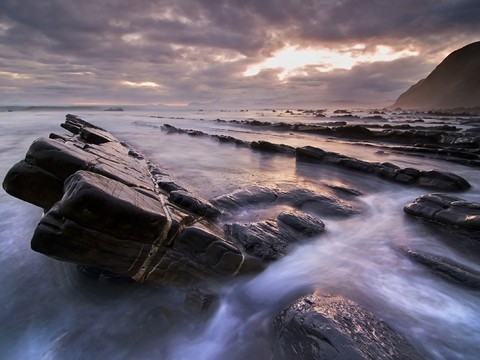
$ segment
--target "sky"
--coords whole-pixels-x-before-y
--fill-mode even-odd
[[[450,52],[480,39],[480,0],[151,0],[0,0],[0,105],[99,105],[142,104],[184,105],[281,106],[309,105],[315,107],[338,103],[377,104],[391,104],[404,91],[431,72]]]

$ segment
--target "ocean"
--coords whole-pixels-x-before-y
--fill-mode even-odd
[[[362,195],[355,197],[355,204],[361,211],[354,216],[340,217],[325,213],[320,216],[327,230],[317,238],[296,247],[285,257],[273,263],[263,273],[212,285],[220,295],[218,308],[206,314],[194,316],[183,311],[184,289],[93,280],[78,272],[75,266],[46,257],[30,249],[29,241],[43,211],[0,190],[0,359],[209,359],[271,359],[272,321],[276,314],[307,289],[315,289],[323,293],[343,295],[368,309],[401,334],[428,359],[477,359],[480,352],[480,297],[478,292],[447,281],[407,258],[395,249],[404,246],[447,258],[480,272],[480,254],[477,244],[466,242],[404,214],[403,207],[415,198],[433,191],[394,183],[373,176],[318,164],[298,161],[293,157],[264,153],[218,141],[209,137],[166,132],[161,129],[163,124],[251,141],[262,140],[299,147],[309,145],[368,161],[390,162],[402,167],[450,171],[467,179],[473,188],[456,195],[466,200],[480,202],[480,180],[478,169],[447,161],[398,151],[393,146],[383,147],[375,143],[349,141],[321,135],[284,131],[238,124],[242,120],[312,124],[343,121],[353,124],[377,123],[410,124],[421,119],[423,127],[441,124],[459,125],[458,117],[418,114],[392,113],[382,114],[383,120],[374,119],[368,110],[352,110],[355,116],[339,118],[329,109],[323,118],[293,108],[293,114],[271,109],[173,109],[153,108],[121,111],[102,111],[94,109],[31,109],[0,113],[0,178],[4,178],[9,168],[23,158],[30,144],[37,138],[66,131],[59,127],[68,111],[105,129],[141,152],[184,184],[206,199],[257,186],[319,189],[327,192],[334,188],[353,189]],[[255,221],[268,218],[275,209],[249,208],[236,215],[238,221]]]

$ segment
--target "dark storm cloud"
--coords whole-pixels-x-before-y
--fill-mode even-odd
[[[480,20],[480,2],[476,0],[415,0],[391,1],[369,0],[209,0],[106,0],[88,1],[58,0],[2,0],[0,6],[0,102],[40,98],[51,96],[52,101],[96,101],[141,102],[237,101],[301,99],[312,98],[312,89],[329,99],[366,97],[392,99],[429,72],[448,52],[477,39]],[[338,70],[328,73],[319,73],[314,66],[304,68],[304,75],[280,82],[278,69],[267,69],[252,77],[244,77],[243,72],[251,65],[260,62],[288,44],[296,46],[316,46],[333,49],[342,49],[360,43],[365,45],[359,52],[370,52],[377,44],[399,49],[410,48],[419,52],[419,57],[374,65],[365,64],[354,67],[351,71]],[[150,87],[134,86],[145,82],[159,85]]]

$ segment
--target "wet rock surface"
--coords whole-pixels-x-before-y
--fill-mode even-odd
[[[331,296],[314,293],[299,299],[280,313],[276,318],[274,324],[275,335],[274,354],[274,359],[340,359],[393,359],[397,360],[420,359],[424,358],[397,333],[374,315],[357,304],[340,296]]]
[[[3,186],[7,193],[44,208],[45,212],[33,236],[31,243],[32,249],[55,258],[126,277],[142,282],[177,284],[187,284],[206,278],[230,277],[254,267],[250,266],[241,247],[225,237],[222,229],[209,220],[219,215],[219,211],[207,201],[198,197],[173,181],[171,177],[146,160],[142,155],[119,141],[110,133],[69,114],[62,127],[70,131],[73,135],[52,135],[47,139],[39,139],[31,145],[24,160],[12,168],[4,179]]]
[[[438,256],[425,252],[404,247],[398,247],[398,250],[412,260],[428,268],[434,274],[454,283],[477,290],[480,290],[480,272],[458,263],[450,259],[440,256]]]
[[[225,230],[227,234],[240,242],[247,253],[268,262],[275,260],[285,255],[290,247],[302,240],[320,235],[325,226],[322,221],[308,214],[297,211],[280,212],[276,220],[266,220],[254,223],[231,223],[225,225]]]
[[[51,134],[49,138],[36,140],[28,151],[25,159],[12,168],[2,184],[10,194],[41,207],[46,211],[33,236],[31,243],[33,249],[56,259],[75,263],[81,272],[93,278],[109,281],[131,281],[191,287],[184,300],[185,311],[195,315],[211,313],[217,308],[219,298],[216,293],[201,287],[206,281],[231,278],[235,276],[262,271],[270,262],[280,259],[299,244],[309,241],[321,241],[325,226],[320,217],[343,219],[362,213],[361,202],[358,197],[364,194],[349,182],[331,181],[323,184],[326,191],[319,187],[281,186],[245,188],[207,201],[185,186],[177,182],[173,176],[106,131],[69,114],[63,126],[71,135]],[[275,359],[416,359],[421,357],[403,339],[378,318],[354,303],[341,297],[313,294],[298,300],[275,319]],[[211,135],[197,130],[186,130],[165,126],[168,131],[200,137],[210,137],[222,142],[266,153],[279,155],[290,162],[293,157],[305,167],[317,162],[335,166],[363,175],[373,175],[402,184],[454,191],[468,189],[469,183],[453,173],[400,167],[388,162],[380,163],[368,162],[313,147],[296,148],[264,141],[247,142],[227,135]],[[429,202],[417,199],[405,212],[473,234],[478,233],[478,205],[450,195],[430,194]],[[408,248],[399,249],[404,255],[450,281],[472,289],[479,289],[479,274],[472,269],[448,259]],[[355,136],[359,139],[376,136],[376,131],[346,125],[344,121],[329,124],[340,129],[335,132],[347,138]],[[251,216],[245,222],[239,221],[243,213],[259,213],[270,214],[268,218]],[[455,132],[459,129],[440,127],[431,131]],[[282,125],[270,124],[288,131],[294,130]],[[309,127],[296,126],[299,131],[310,131]],[[264,127],[260,121],[250,126]],[[160,311],[153,319],[164,317]]]
[[[458,197],[450,195],[437,193],[433,193],[419,197],[405,206],[404,209],[405,213],[415,216],[427,221],[447,226],[449,229],[469,234],[471,238],[480,239],[480,203],[467,201]]]
[[[301,188],[282,189],[274,188],[260,188],[241,190],[233,194],[221,196],[209,202],[175,181],[171,175],[147,159],[142,154],[116,139],[112,134],[73,115],[68,115],[62,126],[73,134],[51,134],[49,138],[38,139],[28,149],[25,159],[12,167],[3,181],[3,188],[12,195],[43,208],[45,212],[31,240],[32,249],[56,259],[75,263],[92,273],[113,274],[140,282],[181,285],[193,284],[204,279],[226,278],[245,273],[262,271],[266,263],[285,255],[293,243],[317,236],[325,226],[319,218],[299,210],[305,208],[313,212],[339,216],[348,216],[358,212],[354,205],[339,198]],[[240,223],[230,222],[223,227],[216,219],[227,213],[234,213],[245,208],[271,205],[291,208],[279,214],[277,219]]]
[[[426,171],[413,168],[403,168],[388,162],[381,163],[365,161],[334,152],[329,152],[317,147],[309,146],[295,148],[282,144],[276,144],[265,141],[259,141],[249,142],[234,138],[230,136],[226,137],[222,135],[211,135],[201,131],[180,129],[166,123],[162,128],[169,132],[198,136],[209,137],[221,141],[244,146],[259,151],[282,154],[288,156],[295,156],[298,161],[319,162],[349,170],[377,176],[400,184],[417,186],[442,191],[462,191],[470,188],[469,181],[453,173],[437,170],[430,170]],[[370,130],[358,125],[347,125],[342,127],[341,133],[354,134],[356,138],[363,137]],[[270,123],[265,124],[257,121],[247,123],[254,126],[287,127],[288,130],[291,126],[298,130],[298,125],[279,123],[274,124]],[[454,155],[453,150],[437,150],[437,154]],[[475,160],[464,159],[466,164],[475,165]],[[472,157],[477,158],[476,154],[468,153],[463,156],[467,158]],[[431,136],[436,137],[438,133],[434,132]],[[312,125],[305,125],[307,128]]]

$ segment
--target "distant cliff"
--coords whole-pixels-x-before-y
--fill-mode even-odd
[[[480,41],[468,45],[451,53],[429,74],[427,78],[421,80],[410,88],[400,96],[392,106],[406,109],[446,109],[476,107],[480,107]]]

